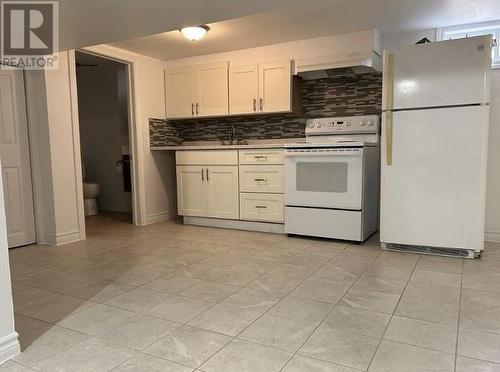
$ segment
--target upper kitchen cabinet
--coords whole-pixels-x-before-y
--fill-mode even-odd
[[[167,68],[166,75],[166,86],[167,118],[187,118],[198,117],[219,116],[228,114],[228,66],[227,62],[216,62],[203,64],[192,66],[172,67]]]
[[[234,115],[260,113],[287,112],[297,111],[300,106],[297,102],[297,98],[300,97],[300,92],[299,79],[292,76],[291,65],[291,60],[281,61],[244,66],[235,66],[230,68],[229,89],[230,114]]]
[[[259,65],[259,110],[266,113],[273,112],[291,111],[291,100],[292,96],[291,85],[292,78],[291,71],[291,61],[274,62],[262,64]]]
[[[231,114],[246,114],[257,113],[257,103],[259,95],[258,65],[239,66],[231,67],[229,75],[229,109]]]
[[[194,116],[195,112],[196,89],[195,74],[195,66],[183,66],[181,67],[169,68],[166,72],[166,88],[167,118],[184,118]]]
[[[195,115],[200,117],[205,116],[216,116],[228,114],[228,62],[218,62],[216,63],[209,63],[197,65],[195,69],[196,73],[196,92]]]

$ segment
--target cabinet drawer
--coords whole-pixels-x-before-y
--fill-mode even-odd
[[[277,193],[283,193],[283,185],[284,181],[283,176],[284,167],[281,165],[243,165],[239,167],[240,189],[241,192],[254,192]]]
[[[273,150],[258,149],[254,150],[239,150],[239,163],[244,165],[251,164],[284,164],[284,153],[283,149]]]
[[[247,220],[269,222],[275,222],[280,223],[284,222],[284,201],[283,194],[266,194],[244,193],[240,193],[240,218],[243,220]]]
[[[176,151],[176,164],[179,165],[238,165],[238,154],[237,150],[187,150],[185,151]]]

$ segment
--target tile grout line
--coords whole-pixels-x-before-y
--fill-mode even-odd
[[[77,344],[80,344],[90,339],[98,340],[99,336],[113,329],[109,329],[100,333],[96,335],[89,335],[73,329],[62,326],[56,323],[49,323],[42,321],[43,322],[51,326],[55,326],[64,329],[78,333],[86,336],[86,339]],[[95,302],[92,306],[67,315],[70,316],[79,312],[90,308],[99,304],[108,306],[112,307],[116,309],[129,311],[135,313],[130,318],[138,314],[149,316],[148,314],[145,314],[139,311],[132,311],[125,309],[103,302]],[[111,299],[120,295],[127,293],[164,276],[177,272],[185,268],[180,268],[180,269],[170,273],[167,273],[159,277],[152,279],[152,280],[130,289],[116,296],[113,296]],[[121,363],[119,365],[127,361],[142,352],[150,346],[160,340],[157,340],[142,350],[139,351],[125,347],[125,348],[133,353],[132,355]],[[49,357],[43,359],[37,362],[38,363],[61,354],[72,348],[77,345],[73,345]],[[187,324],[175,322],[165,319],[152,316],[151,317],[175,323],[178,325],[173,331],[181,326],[186,325],[187,327]],[[62,294],[54,291],[41,288],[27,286],[31,288],[39,289],[58,294]],[[65,296],[81,299],[81,298],[69,295]],[[127,322],[125,321],[116,327],[123,325]],[[31,367],[20,364],[23,366],[31,369]],[[214,253],[214,254],[207,257],[208,258],[218,253]],[[29,317],[29,318],[41,321],[38,319]],[[118,343],[117,346],[124,347]],[[87,299],[85,301],[94,302]],[[195,265],[202,261],[192,264]],[[101,279],[93,278],[92,279],[100,280]],[[169,362],[178,363],[168,360]],[[115,369],[118,365],[112,368]],[[25,316],[27,316],[20,313],[19,314]],[[81,275],[82,277],[86,276]],[[59,320],[55,322],[59,322]]]
[[[456,372],[457,367],[458,353],[459,337],[460,331],[460,327],[461,309],[462,303],[463,283],[464,267],[465,263],[462,258],[461,273],[461,278],[459,296],[458,317],[457,321],[456,340],[455,345],[454,366],[454,372]]]
[[[187,324],[202,314],[208,311],[217,305],[221,303],[226,299],[231,296],[239,292],[246,287],[240,287],[237,291],[223,298],[219,302],[215,303],[211,306],[201,313],[188,320],[183,323],[173,322],[179,324],[176,328],[168,333],[170,334],[179,328],[183,326],[198,329],[204,331],[211,332],[230,338],[227,343],[216,352],[203,361],[196,367],[192,370],[198,370],[203,364],[214,356],[223,349],[237,337],[235,336],[233,337],[222,333],[209,330],[196,326]],[[167,335],[158,340],[155,341],[149,345],[115,367],[113,368],[117,368],[118,366],[123,364],[132,358],[136,355],[140,353],[155,357],[167,361],[189,368],[194,368],[181,363],[180,363],[161,357],[147,353],[146,350],[151,346],[169,335]],[[152,315],[136,312],[142,314],[153,317],[159,319],[170,321],[166,319],[156,317]],[[170,295],[173,296],[177,296],[190,299],[194,298],[178,295],[180,294]],[[192,265],[200,264],[203,260]],[[186,268],[183,268],[176,271],[177,272]],[[205,259],[211,258],[210,256]],[[224,284],[223,282],[218,284]],[[299,254],[301,251],[296,253]]]
[[[322,319],[319,323],[297,349],[293,355],[282,368],[279,372],[283,371],[283,370],[290,361],[292,359],[298,354],[300,350],[307,342],[310,338],[316,331],[324,322],[337,307],[338,305],[353,287],[361,278],[364,274],[380,255],[380,251],[377,254],[358,277],[346,291],[342,297],[335,303],[333,307]],[[346,249],[347,247],[349,245],[346,245]],[[350,367],[349,365],[345,367]]]
[[[366,369],[366,371],[370,371],[369,370],[381,345],[384,338],[385,334],[391,323],[394,316],[394,314],[397,309],[409,283],[418,265],[422,256],[420,255],[419,254],[418,258],[415,263],[411,273],[406,283],[392,312],[390,316],[389,322],[387,324],[376,348],[374,352]]]
[[[335,256],[326,261],[315,270],[311,273],[300,283],[294,287],[291,291],[286,294],[278,301],[253,321],[236,335],[223,347],[197,367],[198,369],[202,367],[206,362],[214,357],[232,342],[238,338],[238,336],[256,322],[273,308],[281,302],[284,298],[288,296],[307,279],[324,266],[330,262],[335,260],[337,254]],[[247,342],[249,342],[275,350],[286,353],[293,354],[286,362],[280,370],[281,371],[289,362],[295,355],[295,353],[291,353],[275,348],[269,346],[246,340],[238,339]],[[303,251],[307,248],[303,248],[292,256],[300,255]],[[340,251],[338,253],[342,252],[347,248],[349,244],[345,244],[344,248]],[[264,291],[267,292],[273,292],[271,291]],[[260,275],[263,276],[264,274]]]

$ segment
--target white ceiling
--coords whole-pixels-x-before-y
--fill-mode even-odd
[[[237,0],[59,0],[59,28],[60,50],[64,50],[128,39],[176,29],[188,25],[208,23],[260,13],[305,2],[302,0],[251,0],[247,1]]]
[[[183,38],[179,31],[166,32],[110,44],[120,48],[157,58],[167,60],[267,45],[282,42],[305,39],[314,37],[376,28],[382,33],[413,31],[458,24],[500,19],[500,0],[309,0],[287,1],[288,6],[262,13],[208,24],[211,29],[205,38],[198,42],[191,42]],[[202,22],[194,22],[190,25],[200,24]]]

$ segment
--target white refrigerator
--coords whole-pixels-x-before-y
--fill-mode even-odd
[[[491,56],[492,40],[490,36],[475,37],[409,46],[395,51],[384,51],[381,159],[381,201],[380,238],[383,247],[388,249],[470,257],[479,257],[484,247],[484,234],[487,152],[489,117]]]

